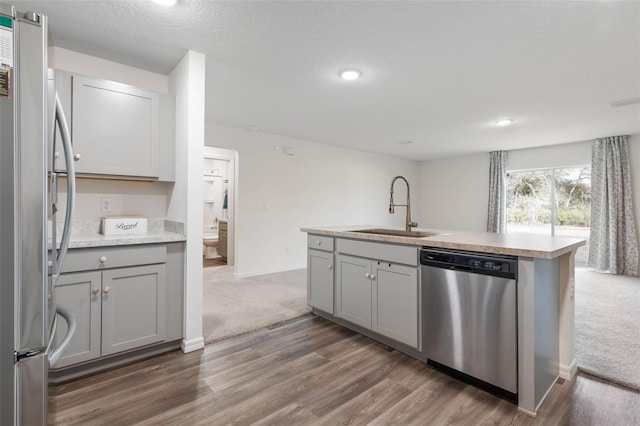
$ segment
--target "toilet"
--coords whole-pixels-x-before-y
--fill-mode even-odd
[[[203,254],[206,259],[213,259],[221,257],[217,252],[218,239],[218,235],[216,231],[216,233],[205,233],[203,236]]]

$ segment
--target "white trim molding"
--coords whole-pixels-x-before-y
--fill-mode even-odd
[[[181,348],[184,353],[187,353],[202,349],[204,348],[205,344],[203,336],[200,336],[200,337],[192,339],[188,341],[184,338],[181,343]]]

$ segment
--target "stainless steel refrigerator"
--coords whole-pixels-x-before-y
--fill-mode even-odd
[[[68,246],[75,198],[75,176],[68,127],[47,68],[47,18],[39,13],[17,11],[11,6],[0,3],[0,425],[34,425],[47,423],[48,367],[59,357],[72,336],[75,326],[73,318],[56,307],[53,289]],[[59,246],[56,233],[58,183],[66,182],[67,193],[64,225]],[[53,344],[57,321],[67,321],[68,333],[56,349]],[[53,169],[54,159],[58,152],[65,155],[66,170],[59,172]]]

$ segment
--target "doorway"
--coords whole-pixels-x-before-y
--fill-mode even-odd
[[[507,172],[507,233],[522,233],[583,238],[587,240],[587,244],[579,249],[576,254],[576,266],[585,268],[587,263],[590,228],[591,188],[591,168],[589,164],[584,166],[517,171]]]
[[[227,149],[211,147],[204,147],[203,156],[203,192],[202,196],[203,216],[203,267],[233,266],[235,262],[236,200],[236,164],[237,152]]]

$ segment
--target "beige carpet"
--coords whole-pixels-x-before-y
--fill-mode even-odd
[[[576,356],[579,369],[635,389],[640,390],[640,278],[598,273],[577,267],[576,274],[575,315],[576,339]]]
[[[306,302],[306,269],[283,272],[247,278],[234,278],[232,266],[204,268],[203,299],[203,332],[206,343],[234,336],[304,315],[311,311]]]

